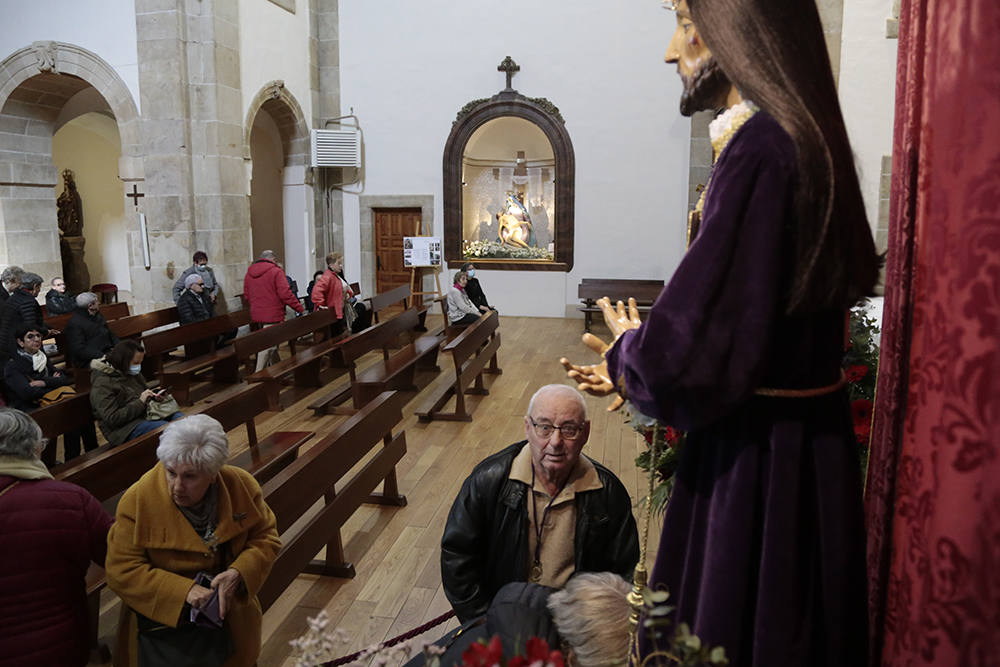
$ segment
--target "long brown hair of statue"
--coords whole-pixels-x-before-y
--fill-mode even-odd
[[[773,117],[791,137],[796,147],[799,179],[796,193],[797,227],[792,231],[794,247],[794,280],[788,295],[787,312],[800,312],[828,308],[847,308],[871,292],[878,278],[879,264],[866,215],[848,137],[842,116],[819,16],[813,0],[689,0],[693,21],[720,66],[744,98],[749,99]]]

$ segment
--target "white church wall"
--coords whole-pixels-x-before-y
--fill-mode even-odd
[[[241,94],[243,114],[245,118],[252,100],[264,85],[275,80],[283,81],[286,89],[296,98],[305,116],[307,125],[311,125],[311,111],[309,73],[309,21],[308,0],[295,0],[295,14],[273,3],[256,0],[241,0],[239,7]]]
[[[340,1],[341,91],[343,113],[352,106],[365,133],[365,195],[433,195],[435,235],[443,236],[442,153],[456,113],[469,100],[491,96],[504,87],[504,75],[495,69],[507,54],[522,67],[511,85],[526,96],[547,98],[561,110],[574,147],[576,162],[575,268],[569,273],[481,271],[482,282],[490,299],[503,314],[559,317],[575,312],[577,285],[582,277],[669,278],[683,252],[685,241],[689,122],[677,112],[680,84],[674,68],[661,61],[676,19],[656,3],[608,3],[596,0],[567,3],[540,3],[529,0],[493,0],[471,3],[432,0],[416,4],[397,0],[376,3],[344,0]],[[348,274],[358,270],[361,247],[358,197],[344,194],[344,224]]]
[[[112,67],[128,87],[137,109],[139,108],[138,63],[135,0],[37,0],[30,3],[5,0],[0,11],[0,59],[19,49],[30,45],[36,41],[58,41],[76,45],[95,53]]]
[[[896,62],[898,40],[886,38],[886,20],[891,16],[892,0],[844,0],[843,29],[839,86],[840,99],[847,129],[856,158],[867,215],[874,231],[877,225],[879,210],[878,205],[882,156],[891,154],[892,150]]]
[[[128,256],[126,231],[129,224],[124,207],[121,182],[117,179],[118,160],[121,154],[120,136],[115,121],[103,114],[91,112],[78,117],[62,127],[53,137],[53,157],[58,173],[67,168],[72,170],[82,202],[84,227],[83,231],[86,242],[84,259],[89,271],[91,283],[115,283],[120,292],[131,291],[131,281],[128,264],[121,259]],[[55,188],[57,197],[63,190],[62,179]],[[54,276],[43,276],[47,283]]]

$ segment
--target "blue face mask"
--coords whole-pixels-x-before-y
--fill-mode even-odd
[[[135,376],[133,375],[138,375],[141,371],[141,364],[135,364],[129,366],[129,374]]]
[[[208,270],[208,266],[206,265],[200,265],[200,264],[195,267],[198,272],[203,273],[207,272]]]
[[[470,269],[466,271],[468,278],[473,278],[475,275],[475,271],[474,269]]]

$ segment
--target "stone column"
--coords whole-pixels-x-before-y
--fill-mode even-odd
[[[143,116],[144,173],[147,192],[141,206],[146,214],[152,267],[148,272],[141,265],[132,267],[134,297],[139,308],[161,307],[172,303],[171,288],[180,271],[190,264],[193,251],[200,249],[206,252],[231,306],[239,304],[234,297],[242,291],[242,277],[250,258],[247,178],[242,153],[242,130],[239,59],[238,0],[136,0],[140,93]],[[141,258],[141,240],[135,232],[132,257]]]
[[[310,0],[310,76],[312,92],[312,120],[315,128],[324,129],[326,119],[340,117],[339,43],[339,15],[338,0]],[[312,170],[315,217],[315,244],[317,259],[316,269],[323,269],[323,257],[330,252],[344,250],[343,222],[343,197],[341,191],[328,187],[343,180],[342,169]]]

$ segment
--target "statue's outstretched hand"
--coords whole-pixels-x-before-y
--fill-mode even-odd
[[[587,332],[583,337],[584,344],[602,357],[601,363],[592,365],[574,365],[566,358],[561,358],[560,362],[567,371],[568,376],[578,383],[579,389],[596,396],[606,396],[616,392],[615,387],[609,376],[606,362],[603,357],[609,346],[599,338]],[[624,401],[620,396],[616,396],[609,406],[607,411],[615,411],[623,405]]]
[[[601,309],[606,323],[616,340],[627,330],[636,329],[642,324],[635,299],[630,297],[628,301],[627,311],[625,305],[621,300],[617,301],[616,307],[612,307],[609,297],[602,297],[595,302]]]
[[[601,363],[590,365],[574,365],[564,357],[559,361],[567,371],[568,376],[578,383],[579,389],[596,396],[606,396],[616,392],[616,388],[610,377],[604,357],[610,345],[590,333],[585,333],[582,340],[584,344],[602,357]],[[635,299],[629,298],[627,311],[625,304],[619,300],[616,307],[612,307],[608,297],[603,297],[596,302],[601,309],[607,325],[617,340],[626,330],[638,328],[641,323]],[[609,406],[607,411],[615,411],[624,404],[624,400],[619,394]]]

